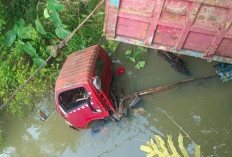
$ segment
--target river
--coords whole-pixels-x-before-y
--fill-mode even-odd
[[[24,118],[20,119],[10,116],[7,117],[5,121],[7,124],[5,142],[5,147],[1,152],[0,157],[16,156],[31,157],[51,156],[78,157],[143,157],[147,155],[140,150],[140,145],[145,145],[145,142],[155,135],[159,135],[166,139],[167,135],[172,135],[174,143],[178,148],[177,138],[180,131],[184,136],[179,127],[164,113],[166,113],[184,130],[185,130],[194,141],[201,146],[201,156],[208,157],[230,157],[232,153],[232,97],[231,93],[232,89],[232,81],[227,83],[223,83],[216,77],[204,79],[184,84],[172,89],[149,95],[143,96],[142,101],[134,108],[143,108],[144,112],[140,114],[136,113],[131,113],[119,122],[113,123],[108,123],[102,128],[100,132],[95,134],[91,132],[91,129],[80,131],[76,131],[69,128],[65,123],[62,117],[56,112],[45,122],[39,120],[38,116],[34,113],[27,114]],[[186,63],[186,65],[191,73],[191,76],[186,76],[173,70],[167,62],[158,57],[154,50],[149,50],[145,68],[140,70],[135,70],[133,63],[126,61],[124,53],[131,45],[120,44],[116,52],[111,55],[113,61],[116,69],[122,65],[125,69],[125,73],[120,77],[115,75],[114,82],[115,87],[125,87],[125,93],[132,93],[136,91],[182,80],[192,77],[198,77],[216,72],[213,66],[216,62],[209,63],[203,60],[186,56],[180,56]],[[54,96],[50,96],[39,104],[53,108],[54,106]],[[184,144],[191,155],[194,144],[188,138],[184,138]]]

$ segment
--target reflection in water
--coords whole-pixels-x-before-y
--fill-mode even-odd
[[[149,140],[154,134],[162,136],[165,140],[166,135],[172,135],[173,141],[177,141],[180,130],[162,111],[167,112],[191,137],[197,144],[201,145],[202,156],[231,156],[232,152],[232,111],[232,101],[231,96],[232,82],[222,83],[215,77],[209,79],[197,81],[190,83],[162,92],[144,96],[142,101],[134,108],[144,110],[144,113],[130,113],[129,116],[116,123],[107,123],[98,134],[93,134],[90,129],[81,131],[76,131],[69,128],[57,112],[47,122],[42,122],[32,113],[22,119],[10,117],[6,119],[7,123],[7,130],[6,145],[5,149],[1,151],[0,157],[10,156],[39,157],[43,156],[86,157],[130,157],[128,156],[138,157],[145,156],[144,152],[140,151],[139,146],[145,144],[144,140]],[[122,65],[125,69],[125,73],[120,77],[115,75],[114,84],[119,91],[121,87],[124,87],[126,93],[132,93],[136,91],[186,79],[189,78],[174,71],[166,62],[162,60],[152,51],[149,55],[145,69],[141,70],[135,70],[133,63],[126,62],[123,53],[115,53],[111,56],[115,62],[115,70]],[[205,61],[184,56],[183,58],[193,77],[197,77],[214,72],[213,63],[206,63]],[[48,99],[39,104],[44,108],[48,108],[52,110],[54,107],[54,96],[49,96]],[[194,146],[188,139],[186,147],[191,154]],[[125,44],[121,44],[117,51],[126,51]]]
[[[9,157],[17,155],[16,154],[15,149],[16,151],[15,147],[9,146],[7,147],[3,150],[2,154],[0,154],[0,157]]]
[[[196,124],[196,125],[200,125],[201,119],[201,117],[196,115],[194,115],[192,116]]]
[[[40,126],[32,125],[32,126],[26,129],[27,133],[29,133],[32,137],[34,140],[38,140],[39,138],[39,136],[41,132],[41,127]],[[29,138],[26,136],[24,136],[28,138],[25,139],[27,139]]]

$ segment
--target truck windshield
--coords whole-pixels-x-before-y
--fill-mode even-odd
[[[63,110],[66,112],[72,111],[74,109],[87,102],[88,96],[86,89],[83,87],[79,87],[81,88],[77,88],[67,91],[66,91],[60,94],[58,98],[59,98],[59,103]]]

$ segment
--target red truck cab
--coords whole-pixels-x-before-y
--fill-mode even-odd
[[[96,45],[74,53],[69,56],[65,62],[59,74],[58,78],[56,82],[55,91],[56,108],[69,125],[77,129],[87,129],[88,123],[94,120],[103,119],[112,115],[115,111],[115,107],[110,98],[110,89],[112,80],[113,70],[113,65],[109,57],[99,45]]]

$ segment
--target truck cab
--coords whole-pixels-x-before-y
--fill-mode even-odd
[[[98,45],[96,45],[74,53],[69,56],[65,62],[59,74],[57,81],[56,80],[55,93],[56,107],[61,116],[64,118],[68,125],[76,129],[86,129],[90,121],[96,120],[103,119],[112,115],[115,111],[115,104],[113,104],[110,98],[110,89],[112,80],[113,70],[113,66],[112,62],[105,51]]]

